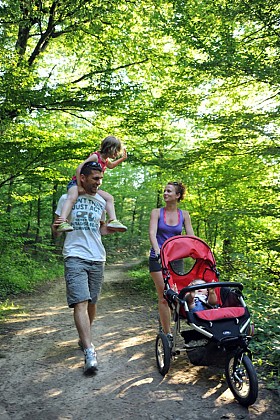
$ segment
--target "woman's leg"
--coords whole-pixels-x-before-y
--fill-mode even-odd
[[[158,296],[158,305],[159,315],[162,327],[165,334],[166,334],[170,333],[170,329],[171,317],[170,310],[167,302],[164,298],[163,296],[164,288],[164,282],[161,271],[157,272],[152,272],[150,273],[153,280],[154,281]]]

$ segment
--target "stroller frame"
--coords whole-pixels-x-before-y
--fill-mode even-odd
[[[253,329],[250,322],[250,315],[242,294],[243,286],[240,282],[219,282],[219,276],[214,257],[208,245],[198,237],[187,235],[179,235],[166,240],[162,246],[160,255],[164,282],[164,297],[167,301],[171,311],[174,323],[172,339],[160,330],[157,336],[155,345],[157,366],[163,376],[167,374],[172,360],[181,354],[186,354],[191,363],[198,366],[219,365],[224,364],[226,380],[234,396],[241,405],[248,407],[256,401],[258,393],[258,380],[252,361],[252,356],[249,346]],[[209,282],[215,290],[219,307],[215,308],[211,307],[198,312],[193,312],[189,307],[186,297],[187,293],[200,289],[209,289]],[[190,257],[194,262],[192,267],[187,273],[175,271],[174,263]],[[207,283],[196,285],[188,285],[195,279],[201,279]]]

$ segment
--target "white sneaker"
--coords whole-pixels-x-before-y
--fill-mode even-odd
[[[78,344],[79,348],[83,351],[84,351],[84,347],[82,342],[81,339],[79,339]],[[93,346],[93,344],[91,343],[92,348]]]
[[[121,223],[121,222],[116,219],[115,220],[111,220],[107,225],[107,229],[108,228],[115,231],[120,232],[125,232],[127,229],[127,227]]]
[[[97,365],[97,358],[96,353],[93,347],[84,350],[85,360],[84,370],[84,374],[92,374],[96,372],[98,370]]]

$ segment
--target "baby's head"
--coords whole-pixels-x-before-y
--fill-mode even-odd
[[[193,280],[190,284],[190,286],[195,285],[200,285],[205,284],[207,283],[203,280],[199,279],[197,279]],[[199,289],[195,290],[195,293],[204,295],[208,295],[208,289],[206,288],[204,289]]]

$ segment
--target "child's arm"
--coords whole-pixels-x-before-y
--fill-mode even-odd
[[[113,161],[108,160],[107,164],[107,168],[112,169],[116,167],[118,165],[127,159],[127,154],[126,149],[123,149],[123,156],[120,158],[112,162]]]
[[[80,173],[81,169],[85,163],[92,162],[98,162],[98,156],[94,153],[91,155],[77,167],[76,171],[76,175],[78,190],[79,193],[83,193],[84,191],[83,187],[81,186],[80,177]]]
[[[189,307],[189,309],[193,309],[195,306],[195,299],[194,301],[195,295],[195,291],[187,293],[185,297]]]
[[[208,303],[212,306],[213,306],[217,305],[218,301],[217,300],[217,296],[215,292],[215,289],[213,288],[209,288],[208,291]]]

